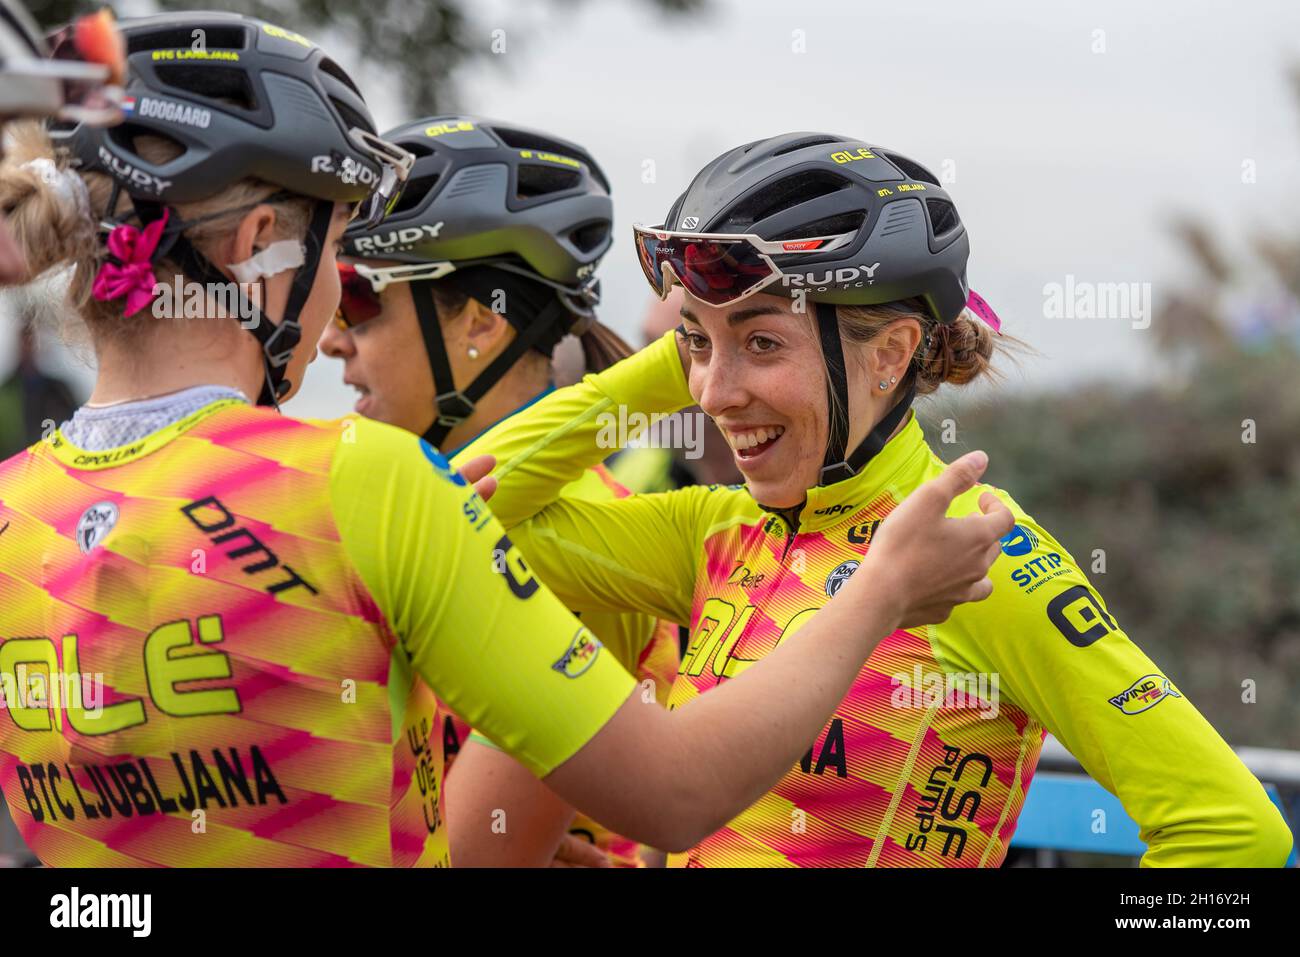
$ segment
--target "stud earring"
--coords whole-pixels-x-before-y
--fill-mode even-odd
[[[468,355],[471,360],[477,359],[479,356],[479,350],[473,346],[468,347]]]
[[[878,384],[879,389],[883,391],[888,389],[888,383],[882,380]]]

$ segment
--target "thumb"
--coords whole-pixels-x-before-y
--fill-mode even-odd
[[[983,475],[988,465],[988,457],[986,453],[977,450],[966,454],[947,466],[943,473],[929,483],[934,491],[944,496],[945,505],[957,496],[973,487]]]
[[[474,487],[481,498],[485,501],[490,500],[498,487],[498,481],[495,476],[488,475],[474,483]]]

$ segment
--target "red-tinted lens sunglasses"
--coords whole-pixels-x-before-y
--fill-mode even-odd
[[[354,265],[338,261],[337,266],[341,283],[341,295],[339,307],[335,316],[335,322],[343,329],[355,328],[377,317],[382,310],[379,294],[375,290],[370,279],[358,273]]]

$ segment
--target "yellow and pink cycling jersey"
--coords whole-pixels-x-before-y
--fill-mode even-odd
[[[631,612],[620,614],[593,612],[582,616],[583,622],[622,666],[645,688],[647,681],[656,700],[665,706],[676,672],[680,656],[677,625],[650,616]],[[643,866],[640,843],[610,831],[593,819],[579,812],[570,826],[570,832],[589,841],[602,850],[615,867],[634,867]],[[580,477],[562,490],[562,496],[590,501],[603,501],[627,496],[630,492],[615,479],[602,464],[585,470]],[[472,731],[467,723],[449,712],[443,715],[443,742],[448,774],[453,766],[455,754]],[[454,462],[459,465],[463,461],[458,455]]]
[[[980,495],[991,491],[1013,511],[1016,523],[991,570],[992,597],[957,607],[944,623],[897,631],[881,639],[835,712],[799,762],[761,799],[672,863],[681,866],[994,867],[1004,860],[1047,730],[1060,739],[1097,781],[1120,798],[1148,846],[1143,865],[1282,865],[1291,845],[1291,833],[1261,786],[1171,679],[1130,640],[1069,552],[1000,489],[980,484],[952,502],[952,517],[978,512]],[[695,487],[598,503],[562,499],[556,494],[581,468],[608,455],[610,434],[618,428],[692,403],[671,333],[630,359],[545,399],[487,433],[466,454],[496,454],[500,484],[492,505],[540,578],[577,612],[637,610],[690,624],[690,641],[670,696],[670,707],[679,707],[743,672],[797,633],[859,567],[880,524],[901,501],[943,469],[913,416],[858,476],[811,490],[798,514],[763,510],[743,487]]]
[[[434,450],[406,432],[362,419],[304,422],[227,398],[129,445],[105,451],[84,451],[57,434],[0,465],[0,691],[0,783],[22,838],[47,866],[443,866],[448,860],[441,806],[443,763],[435,716],[439,699],[539,776],[547,774],[583,746],[634,691],[634,680],[535,578],[483,502]]]

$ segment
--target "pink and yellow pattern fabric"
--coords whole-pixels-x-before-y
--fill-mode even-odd
[[[581,626],[521,568],[517,551],[474,493],[437,454],[404,432],[364,421],[302,422],[226,399],[129,446],[99,453],[77,449],[58,435],[0,464],[0,683],[7,701],[0,722],[0,783],[21,836],[45,864],[57,866],[447,866],[448,853],[441,798],[443,768],[433,687],[536,773],[544,774],[574,753],[628,697],[633,680],[605,655],[575,681],[552,668]],[[494,571],[491,556],[504,551],[509,574]]]
[[[1037,762],[1044,729],[1021,708],[1004,700],[996,708],[987,685],[946,689],[949,672],[937,654],[930,628],[897,631],[880,641],[836,712],[802,759],[762,799],[688,853],[671,856],[670,866],[785,866],[808,867],[921,866],[997,866],[1002,860]],[[692,639],[669,699],[676,709],[743,671],[792,637],[850,574],[870,547],[871,531],[895,504],[887,493],[854,508],[838,521],[789,537],[783,519],[773,516],[735,525],[706,538],[692,621]]]

